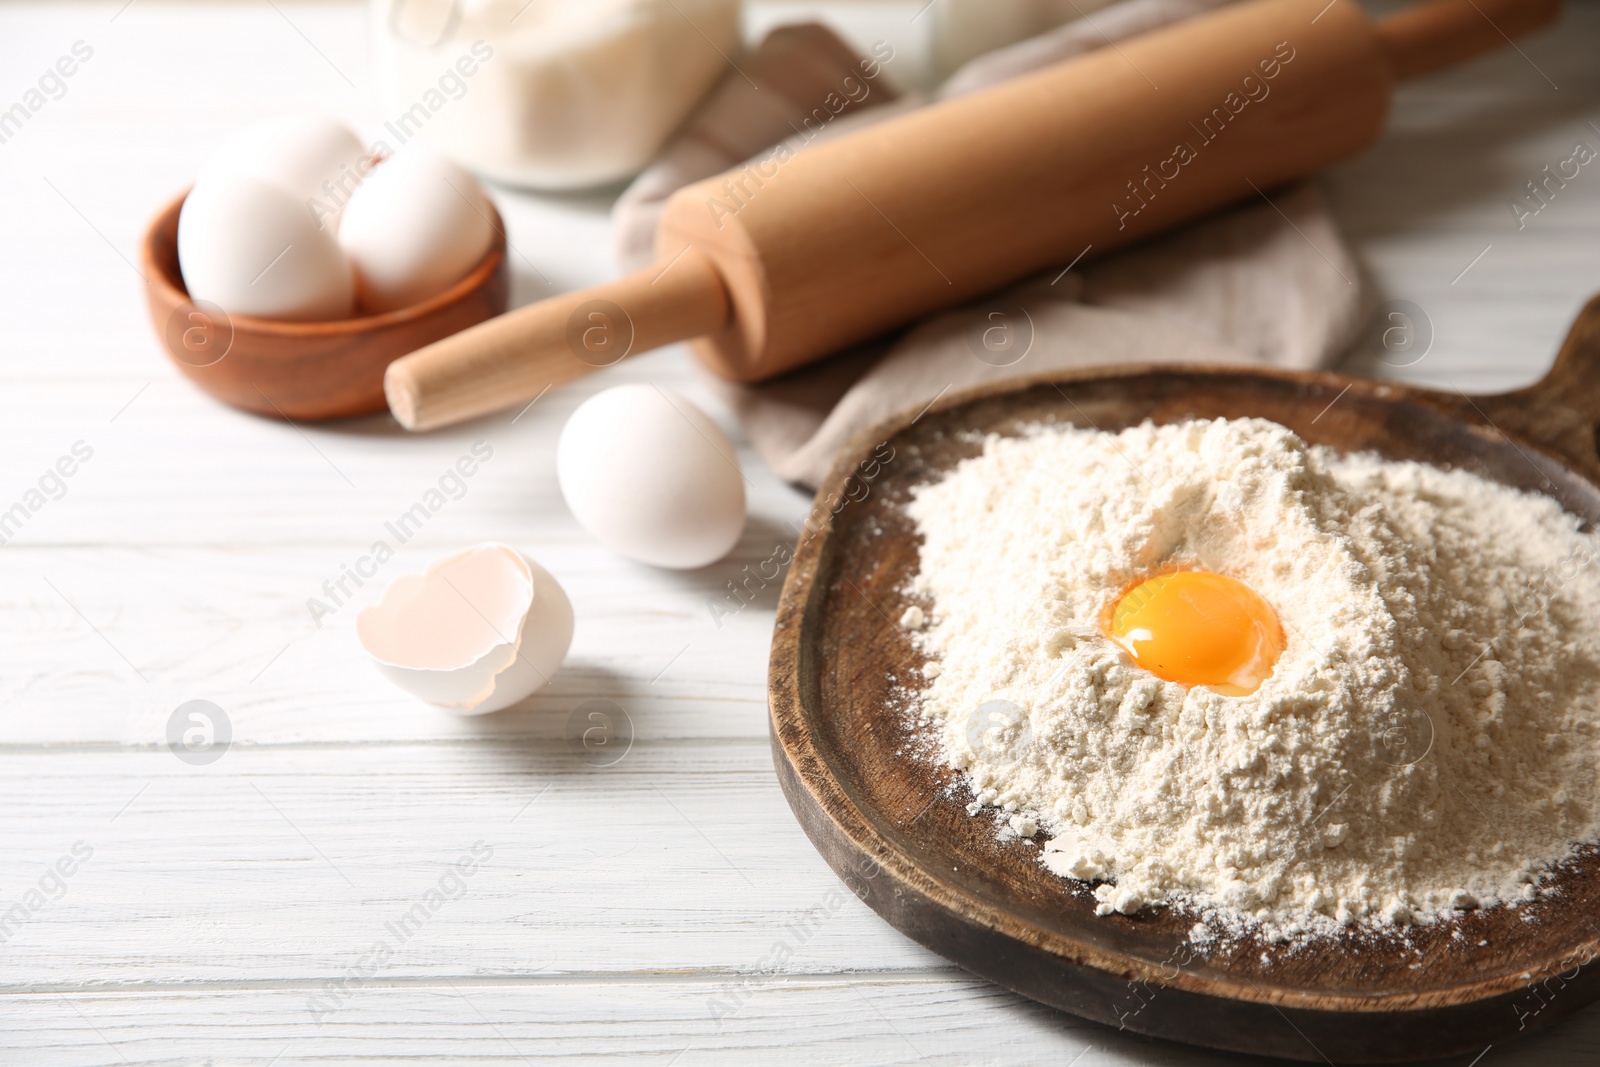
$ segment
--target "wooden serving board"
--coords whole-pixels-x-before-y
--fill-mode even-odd
[[[1056,877],[1037,862],[1039,848],[997,839],[992,822],[964,811],[971,798],[952,771],[907,753],[913,734],[893,690],[919,684],[923,658],[895,623],[910,601],[903,592],[919,564],[918,537],[902,509],[913,486],[933,480],[982,448],[972,431],[1010,433],[1039,422],[1117,430],[1146,420],[1258,416],[1284,424],[1312,443],[1464,468],[1510,486],[1547,493],[1590,523],[1599,523],[1600,307],[1599,297],[1581,313],[1548,377],[1528,389],[1496,396],[1470,397],[1325,374],[1192,366],[1091,371],[974,391],[880,425],[845,449],[824,486],[782,592],[772,650],[769,686],[773,754],[787,799],[813,843],[850,888],[897,929],[968,970],[1045,1004],[1118,1027],[1221,1049],[1322,1062],[1393,1062],[1481,1050],[1551,1023],[1600,997],[1600,849],[1587,849],[1557,876],[1556,892],[1517,909],[1491,908],[1410,932],[1411,945],[1331,941],[1291,953],[1252,938],[1222,943],[1203,953],[1185,943],[1192,919],[1156,908],[1137,916],[1096,918],[1088,884]]]

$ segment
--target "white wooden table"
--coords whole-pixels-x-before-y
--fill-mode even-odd
[[[954,969],[892,930],[852,897],[803,936],[793,926],[840,889],[786,810],[769,759],[763,690],[774,590],[718,626],[707,606],[744,565],[766,558],[809,503],[742,452],[753,484],[750,527],[734,556],[699,573],[669,574],[617,559],[578,530],[556,491],[551,450],[564,417],[593,390],[625,381],[666,381],[705,397],[681,351],[652,355],[546,397],[526,415],[410,438],[384,418],[298,429],[226,410],[195,391],[163,359],[144,318],[135,247],[145,219],[191,177],[209,147],[243,119],[312,107],[374,130],[361,7],[352,3],[174,4],[110,2],[0,8],[0,106],[8,106],[78,40],[94,54],[0,150],[0,510],[38,499],[0,554],[0,1063],[19,1064],[637,1061],[664,1064],[1224,1064],[1231,1058],[1149,1041],[1049,1012]],[[1600,287],[1600,165],[1589,166],[1519,232],[1506,199],[1579,140],[1600,148],[1600,9],[1581,4],[1561,31],[1403,92],[1387,139],[1325,182],[1379,294],[1420,304],[1437,333],[1429,356],[1404,368],[1357,356],[1357,368],[1473,390],[1510,387],[1537,377],[1581,302]],[[352,617],[388,581],[439,554],[487,538],[523,546],[561,578],[577,607],[578,631],[567,668],[524,709],[474,721],[453,718],[397,693],[362,659]],[[606,195],[536,197],[496,191],[511,228],[518,301],[609,277]],[[494,457],[355,600],[316,628],[305,606],[479,438]],[[1550,1033],[1486,1054],[1483,1066],[1592,1064],[1600,1054],[1600,1013],[1591,1010]],[[189,765],[165,747],[169,716],[191,698],[224,708],[233,742],[213,764]],[[917,64],[914,2],[833,8],[856,37],[891,36]],[[614,701],[630,724],[604,757],[572,748],[571,714],[590,698]],[[79,441],[93,456],[41,498],[27,493]],[[788,3],[757,8],[753,25],[807,9]],[[481,860],[465,878],[449,872],[475,848]]]

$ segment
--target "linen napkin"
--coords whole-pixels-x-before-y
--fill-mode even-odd
[[[1294,368],[1325,367],[1353,340],[1362,319],[1361,275],[1315,188],[1302,185],[1227,211],[1103,259],[1061,266],[985,300],[928,318],[894,337],[878,339],[756,387],[713,380],[765,461],[784,479],[812,488],[825,476],[835,454],[855,433],[900,410],[925,406],[950,391],[1074,366],[1162,361],[1255,363]],[[859,56],[823,26],[775,29],[714,91],[683,132],[619,199],[613,215],[619,257],[628,268],[650,262],[660,208],[675,189],[764,153],[781,139],[797,150],[927,102],[922,96],[894,94],[885,76],[893,58]],[[935,100],[960,95],[1220,6],[1226,0],[1125,0],[1050,32],[980,57],[956,72],[934,95]]]

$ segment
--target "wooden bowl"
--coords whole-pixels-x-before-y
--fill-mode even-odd
[[[1600,850],[1587,847],[1556,876],[1555,892],[1519,909],[1493,908],[1411,931],[1412,949],[1328,940],[1293,953],[1250,937],[1196,955],[1185,945],[1192,919],[1159,908],[1142,915],[1097,918],[1087,884],[1057,877],[1037,862],[1038,849],[998,840],[990,821],[966,815],[970,795],[953,771],[904,754],[913,733],[898,713],[894,689],[917,679],[924,660],[892,623],[911,602],[902,592],[918,567],[918,536],[902,508],[913,486],[933,480],[982,447],[969,431],[1011,433],[1043,420],[1115,431],[1148,419],[1164,424],[1192,418],[1260,416],[1288,426],[1312,443],[1460,467],[1510,486],[1545,493],[1591,524],[1599,523],[1600,305],[1598,298],[1580,315],[1548,377],[1524,391],[1476,398],[1332,375],[1196,366],[1091,371],[982,390],[945,400],[920,418],[907,414],[855,439],[823,486],[782,592],[772,648],[769,691],[774,760],[789,803],[814,844],[849,887],[897,929],[968,970],[1045,1004],[1104,1023],[1214,1048],[1321,1062],[1390,1062],[1459,1053],[1467,1056],[1562,1018],[1600,996]]]
[[[491,204],[494,245],[471,272],[448,290],[420,304],[385,314],[325,322],[293,322],[229,315],[215,304],[191,302],[180,273],[176,240],[179,215],[187,191],[158,212],[144,238],[141,255],[150,320],[172,360],[192,382],[226,404],[260,414],[296,420],[334,419],[386,410],[382,379],[387,365],[399,357],[506,311],[510,284],[503,222]]]

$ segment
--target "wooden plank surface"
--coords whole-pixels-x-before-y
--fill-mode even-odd
[[[270,988],[171,988],[124,992],[0,994],[0,1020],[8,1024],[8,1062],[166,1065],[210,1063],[257,1067],[287,1063],[597,1064],[622,1062],[681,1067],[740,1067],[769,1063],[827,1064],[831,1067],[927,1067],[933,1065],[1061,1064],[1065,1067],[1225,1067],[1270,1063],[1154,1041],[1058,1014],[958,971],[915,976],[783,977],[751,973],[716,978],[652,976],[632,980],[471,980],[403,985],[378,979],[356,986],[336,1005],[321,986],[273,984]],[[1600,1056],[1600,1027],[1592,1014],[1507,1046],[1489,1049],[1474,1067],[1535,1067],[1594,1063]],[[1430,1067],[1469,1067],[1464,1057]]]
[[[146,218],[189,179],[210,145],[245,118],[306,107],[376,129],[360,3],[108,3],[13,3],[0,10],[0,100],[11,101],[78,39],[95,55],[0,153],[5,239],[0,244],[0,509],[81,439],[95,455],[0,552],[0,874],[0,904],[44,897],[0,944],[0,1062],[23,1064],[406,1062],[908,1063],[1221,1065],[1229,1058],[1145,1041],[1048,1012],[954,970],[887,928],[841,887],[800,833],[775,786],[765,739],[764,677],[775,589],[733,615],[713,611],[729,580],[788,540],[809,501],[765,471],[736,432],[751,483],[752,523],[734,556],[701,572],[671,575],[623,562],[591,543],[569,518],[555,485],[551,449],[564,416],[597,388],[650,379],[689,390],[732,429],[679,350],[652,356],[545,398],[527,414],[411,439],[383,419],[301,430],[219,409],[166,366],[145,322],[133,253]],[[1471,390],[1503,389],[1537,378],[1576,307],[1600,286],[1600,170],[1588,166],[1520,230],[1506,201],[1579,139],[1600,149],[1600,9],[1578,2],[1561,32],[1401,91],[1389,133],[1372,152],[1323,181],[1380,300],[1408,299],[1426,310],[1437,339],[1419,363],[1357,353],[1354,369]],[[352,619],[386,581],[453,547],[487,538],[519,544],[559,575],[578,608],[578,631],[567,670],[526,708],[483,720],[455,720],[396,693],[358,655]],[[611,277],[606,192],[544,197],[494,190],[510,230],[517,301]],[[316,625],[305,605],[479,438],[496,456],[374,580]],[[892,38],[913,81],[922,58],[920,3],[754,4],[751,27],[816,10],[860,39]],[[1589,1012],[1543,1036],[1487,1052],[1480,1063],[1567,1067],[1600,1056],[1600,1013]],[[172,709],[200,697],[224,708],[234,740],[217,763],[191,767],[163,747]],[[591,698],[617,704],[633,742],[621,759],[573,748],[573,713]],[[375,968],[370,954],[480,840],[493,851]]]
[[[11,894],[36,883],[83,841],[65,890],[5,931],[0,987],[73,987],[328,977],[358,962],[374,942],[406,933],[404,945],[381,969],[389,979],[646,972],[735,973],[759,957],[785,923],[819,908],[825,913],[791,963],[802,973],[925,968],[931,957],[877,920],[812,853],[775,787],[765,741],[681,742],[618,739],[615,750],[576,750],[560,737],[491,743],[331,744],[233,748],[208,767],[184,764],[170,752],[104,748],[0,753],[0,807],[31,813],[7,834]],[[412,909],[442,884],[447,901],[417,914]],[[93,953],[61,951],[71,943],[101,946]]]

